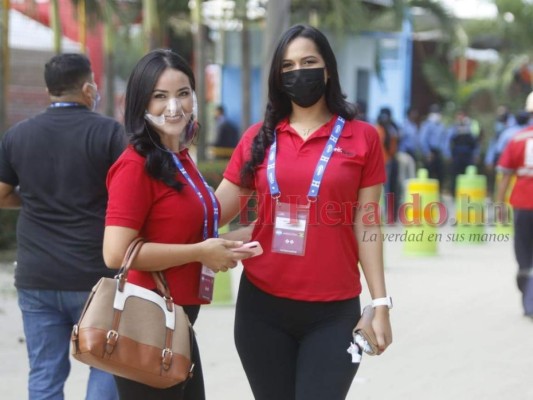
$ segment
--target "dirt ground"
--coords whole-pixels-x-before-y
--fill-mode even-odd
[[[404,255],[404,244],[400,241],[386,242],[385,247],[386,275],[389,293],[393,296],[395,305],[391,313],[394,335],[394,344],[381,356],[364,358],[347,400],[499,400],[503,398],[515,400],[533,400],[532,372],[533,368],[533,321],[522,316],[519,293],[515,285],[516,266],[512,249],[512,241],[502,242],[493,241],[476,245],[447,242],[444,237],[438,244],[438,254],[430,257],[414,257]],[[213,305],[202,309],[196,328],[202,355],[208,400],[250,400],[252,396],[233,344],[233,306],[220,306]],[[4,263],[0,268],[0,376],[1,398],[7,400],[27,398],[25,386],[28,367],[20,316],[12,283],[13,263]],[[65,389],[66,399],[83,399],[87,368],[73,359],[73,368]],[[402,233],[402,227],[386,228],[393,233]],[[363,305],[369,301],[366,290],[362,295]],[[239,271],[233,271],[233,277],[237,277]]]

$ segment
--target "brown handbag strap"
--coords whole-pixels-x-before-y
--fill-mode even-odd
[[[174,305],[172,296],[171,296],[167,281],[162,271],[155,271],[157,272],[152,272],[152,276],[156,284],[157,288],[166,301],[168,311],[172,311]]]
[[[122,291],[127,278],[128,273],[135,258],[139,252],[144,242],[143,238],[137,237],[130,244],[125,254],[121,268],[122,273],[119,276],[119,290]],[[152,276],[156,284],[157,288],[166,301],[168,310],[172,312],[174,304],[166,279],[162,271],[152,272]]]
[[[135,258],[139,252],[144,242],[143,238],[137,237],[130,244],[127,249],[121,266],[120,271],[123,271],[118,275],[119,283],[119,290],[123,292],[125,281],[126,283],[128,273]]]
[[[127,249],[125,255],[123,259],[121,268],[129,269],[135,257],[139,251],[144,241],[141,237],[136,237],[130,244]]]

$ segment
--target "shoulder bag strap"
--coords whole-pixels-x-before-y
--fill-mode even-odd
[[[136,237],[130,244],[126,252],[120,269],[121,273],[119,273],[117,277],[119,281],[119,290],[123,292],[125,282],[127,281],[127,276],[132,263],[135,258],[140,250],[144,242],[142,238]]]

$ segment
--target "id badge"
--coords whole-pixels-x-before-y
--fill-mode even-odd
[[[202,265],[202,268],[200,277],[198,297],[203,300],[211,302],[212,301],[214,288],[215,272],[208,268]]]
[[[274,230],[273,234],[272,247],[272,252],[302,256],[305,254],[306,240],[309,217],[309,206],[304,206],[294,205],[280,202],[276,204]]]

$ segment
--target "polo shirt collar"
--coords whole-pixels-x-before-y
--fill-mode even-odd
[[[189,150],[187,147],[175,153],[178,157],[181,160],[188,159],[189,155]]]
[[[313,134],[312,138],[325,137],[329,137],[336,121],[338,115],[333,115],[329,121],[324,125],[323,125],[319,131]],[[279,133],[285,133],[294,135],[298,135],[295,131],[290,125],[288,117],[280,121],[275,129]],[[348,137],[352,136],[352,129],[345,129],[346,125],[341,132],[341,137]]]

